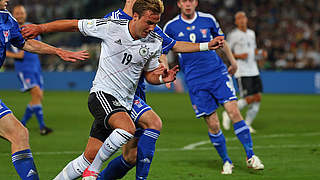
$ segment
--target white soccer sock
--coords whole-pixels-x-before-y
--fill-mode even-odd
[[[80,156],[69,163],[68,164],[54,179],[55,180],[73,180],[78,178],[81,177],[81,176],[83,172],[90,164],[90,162],[85,158],[84,154],[80,155]]]
[[[247,125],[250,126],[255,118],[257,114],[259,111],[260,106],[260,102],[255,102],[251,104],[250,105],[247,111],[245,120]]]
[[[245,99],[244,98],[240,98],[242,99],[239,99],[237,105],[238,103],[238,108],[241,110],[248,105]]]
[[[105,141],[104,143],[99,150],[94,160],[90,166],[88,170],[91,171],[99,172],[104,161],[108,160],[122,145],[126,144],[129,140],[133,138],[134,136],[126,131],[121,129],[115,129]]]

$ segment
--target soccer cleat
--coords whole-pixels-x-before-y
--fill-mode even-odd
[[[225,130],[230,130],[230,124],[231,122],[229,117],[226,111],[223,111],[222,113],[222,117],[223,121],[222,124]]]
[[[248,128],[249,126],[249,130],[251,134],[255,134],[256,132],[256,131],[253,127],[249,125]]]
[[[226,161],[223,166],[223,171],[222,169],[221,174],[232,174],[232,170],[234,166],[233,167],[233,163],[232,165],[229,161]]]
[[[83,177],[82,180],[96,180],[98,176],[99,173],[97,172],[88,170],[89,167],[87,167],[83,173],[82,176]]]
[[[41,129],[40,130],[40,135],[46,135],[53,132],[53,130],[51,128],[45,127]]]
[[[252,168],[256,170],[263,170],[264,168],[264,166],[261,161],[258,157],[259,156],[254,155],[249,159],[247,161],[247,166],[248,168]]]

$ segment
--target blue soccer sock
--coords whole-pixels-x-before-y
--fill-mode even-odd
[[[248,127],[244,121],[244,120],[238,122],[233,124],[234,128],[234,131],[236,135],[242,144],[246,152],[248,160],[249,159],[254,155],[253,149],[253,145],[250,132]]]
[[[222,158],[224,164],[227,161],[229,161],[231,164],[232,162],[227,153],[226,143],[225,138],[221,130],[216,134],[211,134],[213,133],[208,132],[209,137],[212,143],[216,149],[221,158]]]
[[[12,161],[15,168],[17,172],[22,180],[39,180],[38,173],[35,166],[30,148],[26,150],[18,151],[12,155]]]
[[[156,142],[160,134],[160,131],[153,129],[145,129],[143,133],[138,142],[137,154],[136,171],[136,179],[139,180],[143,180],[147,179],[147,178],[152,160],[154,155],[155,147]]]
[[[40,128],[41,129],[43,129],[45,126],[43,115],[42,105],[40,104],[36,105],[33,105],[32,107],[37,118]]]
[[[125,161],[125,160],[122,155],[121,155],[110,161],[107,167],[101,172],[100,173],[98,178],[96,179],[99,180],[111,180],[120,179],[126,175],[128,171],[132,169],[134,166]]]
[[[34,112],[32,107],[28,104],[25,111],[24,115],[21,121],[21,123],[25,126],[28,121],[32,116],[33,112]]]

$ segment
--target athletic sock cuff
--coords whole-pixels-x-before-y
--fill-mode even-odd
[[[158,138],[160,135],[160,131],[153,129],[145,129],[143,133],[143,135],[145,135],[154,139],[158,139]]]

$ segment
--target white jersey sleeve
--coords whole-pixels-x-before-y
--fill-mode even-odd
[[[149,72],[154,70],[159,67],[159,59],[161,55],[161,53],[160,48],[157,52],[156,50],[156,54],[154,54],[151,60],[147,62],[147,63],[144,68],[144,71]]]
[[[102,39],[106,38],[107,31],[108,27],[108,22],[111,20],[104,18],[100,19],[87,19],[79,20],[78,23],[78,27],[80,32],[85,36],[89,36],[98,38]]]

